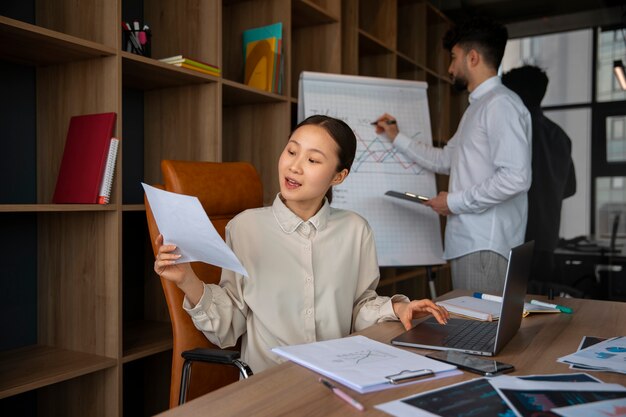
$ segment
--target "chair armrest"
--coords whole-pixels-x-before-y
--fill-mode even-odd
[[[236,360],[240,358],[240,352],[238,351],[203,348],[198,348],[182,352],[182,357],[186,360],[213,363],[226,364],[231,365]]]

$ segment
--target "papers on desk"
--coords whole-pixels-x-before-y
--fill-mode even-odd
[[[415,416],[465,416],[470,409],[477,415],[502,416],[506,415],[529,416],[548,411],[555,411],[562,407],[568,407],[570,411],[581,405],[602,401],[626,398],[626,388],[617,384],[605,384],[585,373],[514,377],[508,376],[500,376],[493,378],[478,378],[375,406],[381,410],[396,417]],[[576,407],[571,407],[574,402]]]
[[[491,321],[499,319],[502,303],[497,301],[482,299],[470,296],[461,296],[446,300],[438,301],[437,304],[446,308],[451,313],[467,318],[483,321]],[[523,317],[531,313],[560,313],[557,309],[535,305],[528,303],[524,303]]]
[[[272,348],[273,352],[336,381],[360,393],[366,393],[398,386],[391,383],[394,378],[400,379],[404,376],[419,375],[426,375],[413,380],[417,382],[460,374],[454,365],[447,364],[358,335],[356,336],[306,344]]]
[[[160,233],[164,236],[164,243],[175,244],[182,257],[176,261],[180,263],[199,261],[225,268],[248,277],[248,273],[232,251],[225,243],[212,224],[197,197],[168,192],[142,183],[144,189]]]
[[[566,363],[583,367],[590,370],[609,371],[626,374],[626,337],[622,336],[613,338],[593,344],[572,354],[560,358],[556,361]]]

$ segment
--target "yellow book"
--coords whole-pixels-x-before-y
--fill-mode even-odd
[[[220,76],[220,72],[212,71],[204,69],[191,65],[183,63],[178,63],[176,64],[171,64],[173,65],[192,70],[211,75],[218,77]]]
[[[257,88],[265,91],[272,92],[273,81],[276,70],[275,65],[276,61],[275,56],[277,53],[278,41],[275,37],[251,42],[246,45],[246,61],[244,83],[249,86]]]

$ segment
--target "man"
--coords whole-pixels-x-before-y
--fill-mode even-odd
[[[451,61],[448,71],[456,88],[470,90],[469,106],[462,118],[457,131],[442,149],[414,141],[399,132],[400,121],[393,123],[393,116],[386,114],[377,119],[376,132],[385,134],[401,152],[428,170],[450,175],[449,192],[441,192],[425,204],[441,215],[447,216],[444,257],[450,261],[453,287],[494,294],[502,294],[510,248],[523,243],[527,217],[527,193],[531,180],[531,119],[529,113],[518,96],[502,85],[497,73],[504,51],[508,35],[505,27],[482,18],[475,18],[449,30],[443,38],[443,46],[450,51]]]
[[[542,284],[559,281],[555,277],[554,249],[558,246],[562,200],[576,193],[576,178],[571,153],[571,141],[567,134],[556,124],[545,116],[541,109],[541,102],[544,98],[549,80],[544,71],[537,67],[528,65],[511,70],[502,76],[502,83],[510,89],[518,94],[531,114],[533,135],[532,140],[532,182],[528,194],[528,219],[525,240],[535,240],[531,279]]]

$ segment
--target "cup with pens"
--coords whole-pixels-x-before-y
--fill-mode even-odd
[[[151,57],[151,32],[149,26],[138,21],[137,19],[131,22],[122,21],[122,49],[128,52],[148,57]]]

